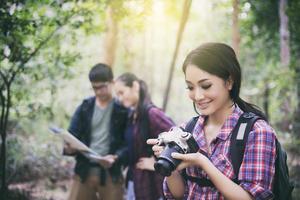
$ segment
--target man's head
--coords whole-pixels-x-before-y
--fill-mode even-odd
[[[92,67],[92,68],[89,73],[89,79],[93,88],[96,98],[101,101],[107,101],[111,99],[112,95],[112,91],[113,75],[111,68],[107,65],[102,63],[99,63]]]

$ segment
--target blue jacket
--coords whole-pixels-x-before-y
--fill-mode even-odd
[[[121,165],[125,163],[127,159],[126,156],[127,146],[124,137],[124,133],[126,126],[128,114],[128,110],[122,106],[114,100],[110,123],[110,141],[109,154],[113,154],[118,155],[118,159],[109,170],[113,181],[117,181],[121,175]],[[90,146],[91,140],[91,125],[95,102],[95,97],[91,97],[84,100],[81,105],[77,108],[72,118],[68,131],[72,134],[82,142],[88,146]],[[96,166],[102,169],[102,167],[97,163],[91,161],[86,158],[81,153],[76,154],[76,158],[75,173],[80,176],[82,181],[86,179],[90,167],[94,167]],[[105,180],[105,175],[104,170],[101,170],[101,183],[104,184]]]

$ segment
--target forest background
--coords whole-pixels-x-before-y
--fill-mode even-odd
[[[287,151],[291,177],[295,184],[296,188],[293,194],[296,199],[300,198],[299,186],[300,174],[299,150],[300,138],[300,25],[300,0],[271,0],[267,1],[253,0],[120,0],[9,0],[1,1],[0,6],[0,116],[1,150],[0,155],[1,199],[66,199],[74,163],[73,159],[61,156],[62,140],[48,131],[49,124],[55,124],[66,129],[75,109],[82,99],[93,94],[87,76],[89,70],[95,63],[104,62],[111,65],[116,77],[124,72],[133,72],[148,83],[153,102],[160,107],[178,124],[186,121],[195,114],[191,103],[187,96],[181,65],[188,52],[204,42],[223,42],[233,46],[239,58],[242,67],[243,79],[241,94],[243,98],[258,105],[266,112],[280,139]]]

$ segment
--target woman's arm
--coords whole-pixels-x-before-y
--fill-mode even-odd
[[[217,189],[225,198],[229,200],[233,199],[244,200],[249,200],[254,198],[245,190],[222,173],[207,159],[207,161],[203,163],[202,168],[207,174]]]
[[[164,189],[165,197],[169,198],[167,197],[178,199],[182,199],[184,195],[185,191],[185,186],[186,188],[185,182],[182,177],[179,171],[176,170],[172,172],[171,176],[165,178],[164,185]],[[158,157],[164,149],[164,147],[162,146],[157,145],[158,141],[157,139],[148,139],[147,142],[148,145],[153,145],[152,149],[154,153],[155,156]]]
[[[167,177],[166,178],[166,182],[169,190],[172,195],[175,199],[182,199],[184,195],[185,191],[185,182],[182,177],[179,171],[176,170],[172,172],[171,176]]]

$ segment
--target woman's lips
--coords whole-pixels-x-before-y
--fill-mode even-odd
[[[202,103],[197,103],[198,108],[202,110],[207,108],[208,107],[210,102],[200,102]]]

